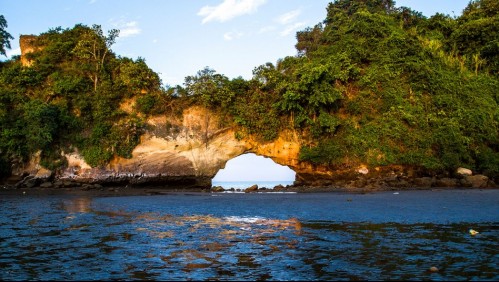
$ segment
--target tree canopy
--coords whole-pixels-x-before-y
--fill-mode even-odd
[[[37,52],[26,54],[33,63],[29,66],[23,66],[18,58],[3,63],[0,74],[0,156],[4,163],[25,161],[33,154],[41,150],[43,164],[47,167],[54,169],[65,165],[61,152],[70,152],[78,147],[87,162],[93,166],[105,165],[113,156],[130,157],[133,149],[138,143],[144,128],[143,118],[134,113],[128,113],[120,109],[120,105],[132,97],[140,97],[164,92],[159,76],[147,66],[142,58],[135,60],[116,56],[110,48],[120,31],[113,30],[105,37],[99,25],[91,27],[77,25],[69,29],[56,28],[39,35],[33,44],[39,47]]]
[[[106,37],[99,26],[77,25],[70,29],[56,28],[38,36],[39,51],[28,55],[35,63],[30,67],[22,66],[18,58],[2,63],[0,77],[0,169],[13,162],[26,160],[30,154],[40,150],[47,166],[54,168],[65,166],[59,152],[78,148],[90,165],[95,166],[106,164],[113,156],[129,157],[144,130],[145,119],[150,115],[178,112],[189,105],[202,105],[219,114],[225,126],[235,128],[236,138],[252,136],[265,142],[274,140],[283,130],[294,131],[302,138],[301,161],[334,169],[362,164],[377,165],[401,164],[435,170],[449,170],[465,166],[495,177],[499,176],[499,29],[499,5],[493,0],[472,0],[459,18],[438,13],[428,18],[406,7],[397,7],[393,0],[337,0],[327,6],[327,15],[324,21],[296,33],[297,54],[255,67],[252,78],[248,80],[241,78],[230,79],[208,67],[186,78],[183,86],[163,87],[158,75],[140,58],[135,60],[118,56],[110,49],[119,32],[113,29]],[[126,112],[118,106],[128,99],[136,99],[135,112]],[[0,20],[2,34],[7,24]],[[3,34],[1,40],[10,38]],[[2,40],[2,52],[6,43]]]
[[[4,16],[0,14],[0,54],[6,56],[6,48],[9,49],[11,48],[10,41],[11,40],[13,39],[12,35],[7,32],[6,29],[8,27],[7,22]]]

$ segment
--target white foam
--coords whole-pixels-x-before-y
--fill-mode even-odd
[[[260,221],[265,220],[265,218],[259,217],[247,217],[231,216],[230,216],[222,218],[228,221],[235,222],[252,223],[254,223]]]

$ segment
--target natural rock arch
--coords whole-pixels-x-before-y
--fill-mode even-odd
[[[272,142],[261,142],[250,136],[238,140],[233,127],[219,127],[220,123],[216,114],[202,107],[196,106],[184,110],[182,116],[176,117],[157,116],[149,118],[148,122],[150,130],[141,137],[141,142],[134,150],[130,159],[118,157],[114,159],[104,168],[89,168],[77,153],[67,154],[68,168],[61,172],[60,178],[70,178],[84,181],[109,182],[154,183],[189,183],[195,186],[210,187],[212,179],[220,169],[223,169],[228,161],[243,154],[251,153],[272,159],[275,163],[287,166],[296,172],[303,170],[303,165],[298,161],[299,145],[299,137],[291,132],[282,132],[277,139]]]
[[[24,167],[15,172],[20,176],[27,173],[33,177],[50,178],[55,182],[68,180],[79,182],[86,182],[104,184],[121,184],[146,185],[153,184],[169,186],[196,187],[208,188],[212,186],[211,180],[219,170],[225,167],[227,161],[243,154],[251,153],[272,159],[275,163],[286,166],[296,172],[295,183],[302,184],[317,183],[321,179],[330,177],[330,171],[304,162],[299,162],[300,137],[295,131],[281,131],[276,139],[271,142],[263,142],[252,136],[248,135],[241,139],[236,138],[236,129],[231,127],[222,127],[217,114],[203,107],[194,106],[184,110],[181,116],[155,116],[148,119],[148,131],[142,135],[140,144],[133,150],[131,159],[117,157],[104,167],[90,167],[76,150],[65,154],[67,161],[67,167],[56,172],[38,173],[44,170],[36,158]]]

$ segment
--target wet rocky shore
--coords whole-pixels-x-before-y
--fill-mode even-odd
[[[43,187],[39,186],[18,188],[4,185],[0,186],[0,195],[29,195],[33,196],[56,195],[64,194],[82,196],[139,196],[162,195],[180,193],[277,193],[333,193],[337,192],[350,193],[366,193],[386,191],[434,190],[471,189],[499,189],[498,185],[492,186],[477,187],[467,186],[444,186],[394,187],[352,187],[330,186],[317,186],[291,185],[283,186],[279,185],[272,188],[253,186],[243,189],[230,188],[226,189],[219,186],[215,186],[210,188],[172,186],[158,186],[154,185],[148,186],[106,186],[98,184],[76,184],[69,187]]]
[[[296,181],[294,185],[269,187],[259,187],[255,185],[242,189],[226,188],[219,186],[211,186],[209,179],[201,179],[204,181],[186,181],[191,179],[178,179],[160,182],[153,179],[149,182],[145,180],[139,183],[112,181],[105,182],[88,179],[83,180],[67,179],[58,179],[54,177],[38,177],[31,175],[12,177],[0,185],[0,194],[17,194],[21,193],[38,194],[56,194],[67,193],[72,194],[113,196],[118,195],[144,195],[165,194],[175,192],[202,192],[207,193],[232,192],[247,193],[280,192],[312,193],[323,192],[367,192],[401,190],[459,189],[498,189],[499,185],[492,179],[482,174],[473,174],[470,169],[460,168],[453,173],[445,173],[422,176],[411,175],[394,171],[390,173],[377,174],[357,172],[349,177],[336,178],[329,181],[304,182]]]

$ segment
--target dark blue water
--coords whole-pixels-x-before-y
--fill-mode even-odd
[[[455,190],[450,191],[430,191],[384,192],[365,194],[240,194],[180,193],[168,195],[115,197],[39,196],[0,196],[0,280],[499,280],[499,190]],[[470,228],[479,231],[476,235],[469,234]]]

